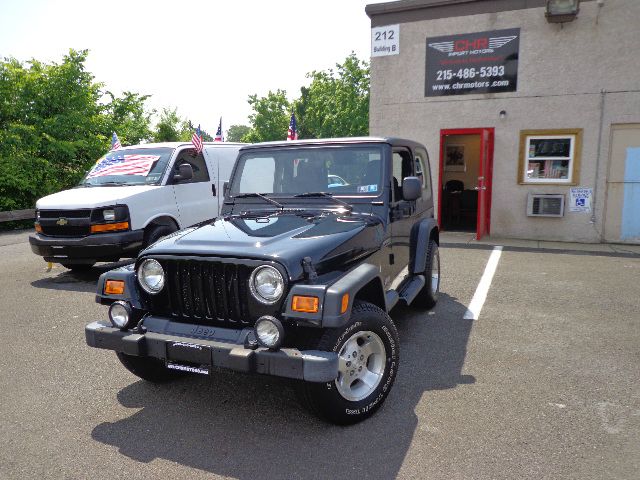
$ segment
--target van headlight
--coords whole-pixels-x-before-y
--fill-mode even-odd
[[[282,276],[278,270],[271,266],[265,265],[255,269],[250,278],[250,289],[253,296],[262,303],[267,304],[272,304],[278,301],[281,297],[284,291],[284,281]]]
[[[151,259],[147,259],[142,262],[138,268],[138,279],[141,286],[145,291],[151,294],[156,294],[161,291],[164,285],[164,281],[165,277],[163,269],[161,265],[157,260]]]
[[[115,221],[116,217],[116,213],[114,209],[107,209],[103,210],[103,217],[105,221]]]

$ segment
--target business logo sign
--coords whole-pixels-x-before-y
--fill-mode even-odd
[[[520,29],[503,30],[448,36],[427,38],[425,96],[437,96],[479,93],[490,93],[514,91],[517,89],[517,75]]]

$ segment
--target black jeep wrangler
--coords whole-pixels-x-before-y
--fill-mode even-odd
[[[437,302],[440,275],[439,234],[435,221],[429,163],[425,146],[397,138],[355,138],[264,143],[242,147],[230,180],[220,218],[171,234],[140,253],[135,264],[108,272],[99,277],[97,302],[110,306],[108,322],[93,322],[86,327],[86,339],[89,346],[114,350],[125,367],[137,376],[152,382],[166,381],[184,373],[211,374],[213,366],[298,379],[299,395],[311,410],[331,423],[348,424],[366,419],[380,407],[390,391],[399,367],[399,342],[397,330],[388,313],[399,302],[428,309]]]

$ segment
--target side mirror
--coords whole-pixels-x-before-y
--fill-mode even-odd
[[[189,180],[193,178],[193,169],[191,165],[187,163],[184,163],[179,165],[178,173],[174,174],[173,178],[174,182]]]
[[[415,177],[405,177],[403,181],[402,188],[402,193],[404,201],[411,201],[416,200],[421,197],[422,191],[422,183],[419,178]]]
[[[226,180],[223,184],[223,196],[226,197],[229,189],[229,182],[227,181]]]

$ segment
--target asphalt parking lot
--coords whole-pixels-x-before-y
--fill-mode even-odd
[[[441,250],[443,268],[442,295],[436,308],[429,313],[400,308],[391,313],[401,333],[401,364],[395,386],[383,408],[370,420],[349,428],[324,424],[300,408],[286,380],[222,372],[213,378],[189,377],[164,386],[149,385],[128,373],[110,352],[88,348],[84,339],[84,324],[106,315],[106,309],[94,303],[95,280],[110,266],[100,266],[85,274],[72,274],[60,266],[46,272],[46,264],[30,252],[26,232],[0,234],[0,333],[0,479],[47,478],[236,478],[463,479],[516,478],[637,479],[640,471],[640,254],[504,248],[478,320],[463,319],[493,248],[487,245],[444,244]]]

